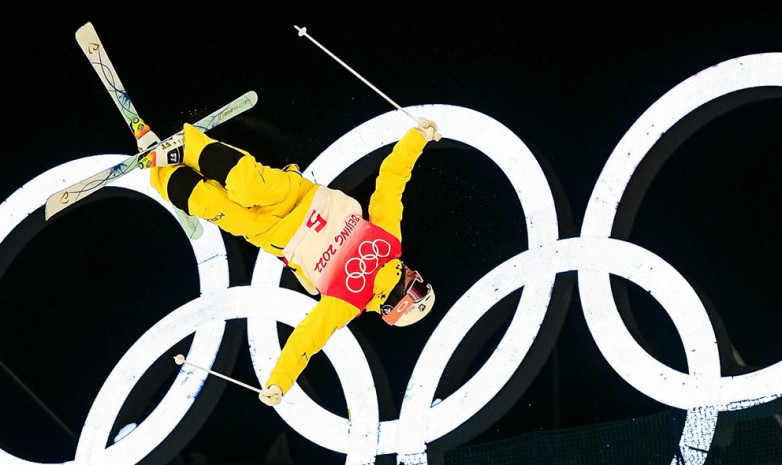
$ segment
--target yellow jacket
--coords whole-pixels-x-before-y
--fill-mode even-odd
[[[193,189],[187,199],[187,212],[210,221],[231,234],[242,237],[251,243],[278,257],[305,219],[318,186],[292,170],[271,168],[260,163],[249,153],[210,138],[191,125],[184,125],[184,164],[151,168],[150,182],[166,200],[170,200],[167,187],[173,173],[180,169],[192,169],[201,176],[200,157],[209,144],[222,144],[237,151],[238,157],[236,164],[229,172],[223,185],[216,181],[203,178]],[[297,326],[287,341],[265,386],[276,384],[285,392],[289,390],[312,356],[321,350],[334,331],[344,326],[364,310],[337,298],[322,295],[320,300]],[[369,221],[389,232],[401,241],[402,195],[415,163],[426,144],[425,138],[415,129],[410,129],[395,145],[392,151],[381,164],[374,191],[369,202]],[[378,312],[388,293],[398,281],[397,267],[401,262],[395,259],[387,263],[377,274],[373,290],[374,296],[366,306],[367,310]],[[316,294],[318,290],[306,278],[295,263],[288,264],[309,293]]]
[[[290,389],[313,355],[320,351],[334,332],[348,323],[363,310],[335,297],[321,296],[320,300],[297,326],[286,342],[266,385],[278,385],[285,394]],[[368,211],[369,221],[379,226],[401,240],[401,221],[403,212],[402,195],[416,161],[421,154],[426,143],[424,138],[416,129],[410,129],[395,145],[392,151],[381,164],[376,182],[376,188],[370,199]],[[394,259],[380,271],[375,281],[374,292],[375,297],[367,304],[366,309],[379,313],[379,308],[398,279],[395,268],[399,261]],[[297,271],[297,275],[301,281],[301,273]]]

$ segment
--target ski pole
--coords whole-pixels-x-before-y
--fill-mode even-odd
[[[260,394],[261,390],[260,389],[246,384],[229,377],[220,373],[204,368],[203,368],[188,361],[185,358],[182,354],[177,354],[174,358],[176,365],[182,365],[185,363],[193,367],[209,373],[231,382],[238,385],[250,390],[254,391]]]
[[[358,78],[391,104],[397,109],[403,112],[415,122],[418,120],[414,117],[386,95],[355,71],[349,66],[313,38],[308,34],[305,27],[300,28],[294,25],[294,27],[298,32],[299,37],[303,36],[307,38],[335,60]]]

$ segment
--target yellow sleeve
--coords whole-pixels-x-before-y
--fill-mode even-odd
[[[345,325],[358,315],[360,309],[342,300],[334,297],[322,296],[320,301],[296,327],[286,342],[266,384],[267,387],[273,384],[278,385],[285,394],[293,385],[298,377],[307,365],[312,356],[320,351],[334,332]]]
[[[368,211],[371,222],[379,226],[401,240],[401,222],[403,209],[402,196],[406,183],[409,181],[414,164],[421,154],[426,143],[425,139],[416,129],[410,129],[395,145],[392,151],[381,164],[376,182],[376,188],[370,199]]]

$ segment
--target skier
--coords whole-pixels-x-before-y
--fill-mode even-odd
[[[150,182],[163,198],[188,214],[200,217],[280,258],[295,274],[302,286],[312,295],[320,294],[319,302],[296,327],[286,342],[259,397],[267,406],[277,405],[292,386],[313,355],[320,351],[333,333],[367,310],[379,313],[387,324],[400,327],[416,323],[431,311],[435,300],[435,293],[418,272],[407,267],[401,260],[401,221],[403,207],[401,197],[414,165],[427,142],[441,139],[434,122],[419,117],[417,127],[408,130],[381,164],[368,208],[369,220],[364,220],[360,203],[341,192],[312,182],[303,177],[295,164],[279,169],[271,168],[260,163],[247,152],[211,138],[187,123],[182,134],[150,155],[152,159]]]

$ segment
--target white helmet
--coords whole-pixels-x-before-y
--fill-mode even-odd
[[[434,305],[435,295],[431,285],[423,281],[419,273],[403,265],[403,271],[397,284],[381,307],[381,314],[384,321],[390,325],[402,327],[416,323],[430,313]]]

